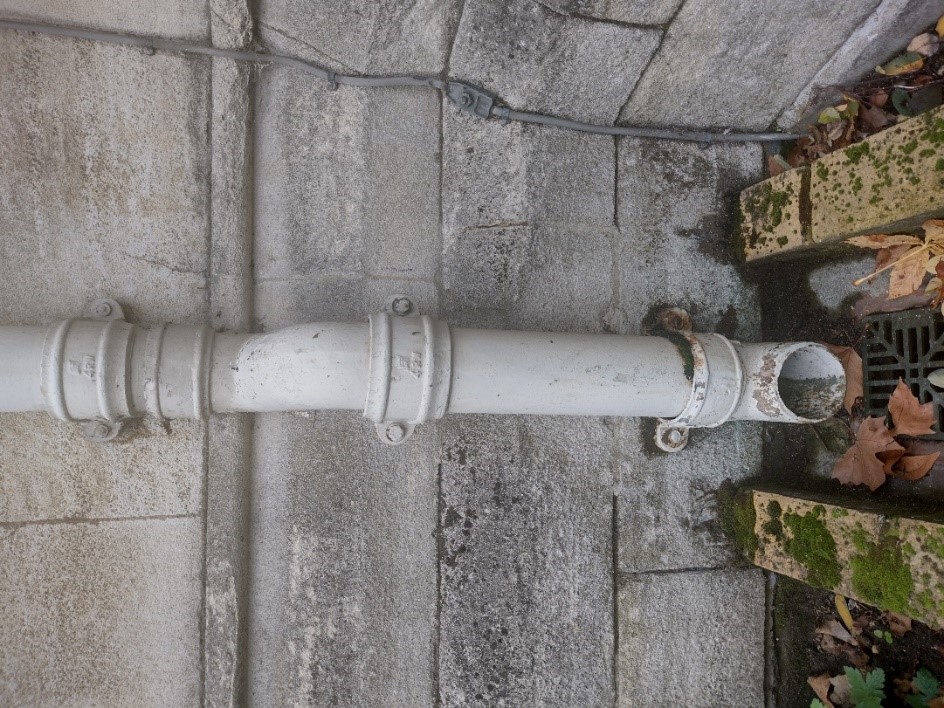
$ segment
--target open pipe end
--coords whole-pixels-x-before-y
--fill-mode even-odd
[[[742,345],[741,351],[745,376],[745,388],[734,418],[789,423],[816,423],[827,419],[836,413],[842,404],[846,386],[845,374],[841,362],[824,345],[808,342],[793,343]]]

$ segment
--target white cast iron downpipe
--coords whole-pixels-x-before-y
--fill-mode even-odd
[[[670,452],[684,447],[690,427],[714,427],[730,420],[814,422],[831,416],[841,403],[846,383],[841,365],[823,346],[814,343],[742,344],[716,334],[667,333],[663,336],[620,336],[605,334],[568,334],[452,328],[440,320],[412,314],[412,302],[399,295],[365,324],[323,323],[297,325],[265,334],[216,333],[206,327],[173,325],[139,326],[125,322],[120,306],[110,299],[94,302],[90,318],[71,320],[47,327],[0,327],[0,412],[47,411],[62,420],[86,422],[86,433],[98,440],[112,439],[123,420],[146,415],[158,418],[204,418],[214,413],[361,409],[385,443],[398,444],[408,438],[416,425],[453,413],[637,416],[661,417],[657,443]]]

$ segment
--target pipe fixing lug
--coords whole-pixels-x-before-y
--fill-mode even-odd
[[[105,443],[113,441],[121,432],[124,426],[122,422],[114,422],[99,420],[90,420],[82,422],[82,431],[84,436],[89,440],[96,443]]]
[[[89,319],[100,321],[125,321],[125,314],[123,308],[117,301],[107,298],[100,298],[93,301],[87,308],[86,315]]]

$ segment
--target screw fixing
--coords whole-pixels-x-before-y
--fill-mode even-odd
[[[96,317],[103,318],[107,318],[111,316],[113,312],[113,307],[108,301],[97,301],[93,308],[93,313]]]
[[[393,300],[391,307],[392,313],[398,316],[405,316],[411,313],[413,309],[413,304],[407,297],[398,297]]]
[[[385,431],[385,435],[388,441],[395,444],[403,441],[406,436],[406,429],[401,423],[393,423],[388,425]]]

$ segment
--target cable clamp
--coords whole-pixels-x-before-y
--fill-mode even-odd
[[[449,101],[464,111],[482,118],[489,118],[496,98],[492,94],[464,82],[456,81],[449,81],[446,85],[445,94]]]
[[[510,108],[505,106],[501,106],[494,109],[496,114],[499,118],[502,125],[508,125],[510,122]]]
[[[329,91],[335,91],[338,87],[337,76],[336,72],[329,70],[327,78],[328,86]]]

